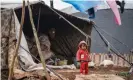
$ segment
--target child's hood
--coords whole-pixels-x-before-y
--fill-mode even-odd
[[[84,41],[80,41],[80,42],[78,46],[80,49],[81,44],[85,44],[87,47],[87,43]]]

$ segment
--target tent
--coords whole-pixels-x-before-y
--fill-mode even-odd
[[[114,21],[114,15],[113,15],[111,10],[109,9],[101,9],[103,10],[98,10],[96,13],[96,18],[94,19],[93,20],[99,28],[98,29],[108,40],[111,44],[115,46],[118,50],[119,51],[122,53],[130,53],[130,52],[133,47],[133,37],[132,33],[133,29],[133,22],[132,24],[133,20],[133,9],[125,9],[125,12],[122,14],[121,15],[122,25],[120,26],[116,25]],[[92,40],[96,40],[97,43],[93,42],[92,41],[91,51],[95,53],[102,53],[107,52],[107,48],[105,48],[105,44],[104,43],[101,39],[99,35],[97,33],[95,29],[93,27],[92,31],[92,35],[91,33],[92,39]],[[78,17],[87,18],[88,18],[88,16],[84,14],[80,13],[73,13],[75,14],[71,14]],[[104,31],[105,31],[109,34],[112,36],[107,35]],[[113,37],[115,38],[112,38]],[[118,40],[115,40],[116,39]]]
[[[82,40],[86,40],[86,37],[77,30],[70,25],[59,16],[52,11],[51,8],[44,4],[44,2],[40,1],[42,2],[36,2],[31,4],[32,11],[33,15],[34,23],[37,29],[38,21],[39,20],[40,27],[39,25],[38,35],[39,34],[41,33],[48,34],[48,30],[51,28],[55,28],[56,30],[56,35],[54,39],[49,41],[52,43],[51,48],[55,53],[55,55],[60,55],[67,59],[74,57],[76,52],[78,48],[78,43]],[[18,33],[20,24],[21,14],[22,7],[21,6],[13,8],[14,9],[8,9],[8,5],[7,4],[5,9],[5,7],[2,7],[1,16],[2,14],[2,67],[0,68],[5,69],[7,69],[10,65],[11,59],[12,61],[13,52],[15,49],[16,42],[18,37]],[[68,20],[84,32],[89,35],[91,35],[92,23],[93,22],[83,19],[81,19],[71,15],[69,15],[60,11],[53,9],[56,11],[60,14],[62,15]],[[26,37],[31,38],[33,37],[33,34],[29,18],[28,9],[26,5],[25,17],[22,38],[21,45],[29,51],[30,51],[27,46],[27,44]],[[31,57],[31,55],[27,54],[25,50],[22,48],[20,48],[18,58],[25,62],[23,63],[26,64],[23,66],[26,71],[31,71],[36,69],[35,67],[36,65]],[[17,60],[15,63],[17,68],[19,67],[18,64]],[[40,19],[38,19],[39,14],[39,10],[41,10],[40,13]],[[91,42],[91,39],[89,39],[89,42]],[[28,65],[28,67],[26,66],[25,65]],[[32,68],[31,66],[32,64]]]
[[[77,46],[80,40],[86,40],[86,37],[73,27],[65,21],[58,15],[51,10],[52,9],[43,3],[45,2],[36,2],[31,4],[34,22],[36,28],[39,28],[38,34],[43,33],[48,34],[48,30],[51,28],[55,28],[56,30],[56,36],[54,40],[50,40],[51,44],[52,44],[51,48],[55,53],[55,55],[60,55],[67,59],[74,57],[77,50]],[[2,70],[7,69],[10,67],[10,63],[12,59],[13,53],[13,52],[15,49],[16,42],[17,40],[18,32],[20,24],[22,6],[11,9],[10,10],[7,4],[6,7],[2,7],[2,12],[1,10],[2,16],[2,57],[2,61],[1,59],[2,67],[1,65]],[[68,20],[75,25],[81,30],[86,33],[86,34],[91,35],[92,25],[93,25],[91,21],[81,18],[76,17],[62,12],[54,9],[57,12],[62,15]],[[23,61],[25,65],[21,66],[25,71],[32,71],[38,69],[42,69],[42,67],[39,67],[38,64],[35,63],[32,58],[24,49],[20,48],[19,53],[19,57],[17,58],[22,60],[20,61]],[[27,6],[26,5],[26,9],[25,20],[23,29],[22,40],[21,45],[29,51],[28,49],[27,42],[25,36],[31,39],[32,39],[33,35],[29,18]],[[17,64],[21,63],[16,60],[15,65],[16,68],[20,68],[21,67]],[[39,19],[39,27],[37,27],[38,23],[38,21]],[[39,18],[38,20],[39,14],[40,11],[40,20]],[[91,43],[91,39],[89,39],[89,43]],[[88,45],[91,46],[91,44]]]
[[[47,34],[49,29],[51,28],[55,28],[56,30],[56,36],[54,40],[50,42],[52,43],[52,45],[52,47],[51,45],[53,51],[57,54],[68,57],[73,56],[75,56],[75,53],[77,49],[77,44],[78,46],[79,41],[84,40],[85,40],[85,37],[75,29],[71,26],[59,16],[49,9],[49,7],[45,5],[40,2],[41,3],[34,4],[32,5],[33,11],[32,9],[33,13],[33,16],[36,28],[37,26],[39,10],[40,8],[41,10],[39,24],[40,24],[39,29],[39,33],[43,33]],[[91,28],[93,27],[89,27],[92,25],[91,24],[89,21],[82,19],[69,15],[66,14],[57,10],[56,11],[62,15],[71,22],[82,30],[87,34],[91,34]],[[26,6],[26,11],[25,22],[24,26],[27,26],[23,28],[24,32],[26,36],[32,37],[33,35],[30,23],[27,7]],[[19,9],[15,9],[16,14],[18,17],[18,18],[20,22],[21,8],[17,8]]]
[[[125,3],[125,12],[122,14],[120,14],[122,22],[122,25],[120,26],[116,25],[115,21],[114,20],[114,16],[109,6],[105,4],[106,5],[100,5],[97,7],[96,18],[94,19],[92,19],[100,29],[97,30],[101,31],[104,36],[108,39],[110,43],[116,47],[121,53],[129,53],[133,47],[133,42],[132,44],[133,39],[132,38],[133,36],[130,34],[132,34],[133,26],[132,28],[133,22],[132,24],[133,20],[133,1],[125,1],[126,5]],[[91,33],[92,38],[92,42],[91,51],[93,53],[103,53],[107,52],[107,48],[105,48],[105,46],[103,42],[100,38],[100,37],[97,33],[93,27],[92,31],[92,35]],[[69,6],[69,7],[62,9],[61,11],[72,15],[78,17],[85,19],[88,19],[88,15],[87,14],[81,13],[74,8],[73,6]],[[117,40],[113,39],[113,38],[102,31],[100,30],[102,29],[117,39]],[[118,39],[120,41],[117,41]],[[119,9],[119,6],[118,7]],[[128,35],[130,36],[127,36]]]

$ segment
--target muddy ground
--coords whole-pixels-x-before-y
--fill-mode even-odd
[[[104,74],[113,74],[122,77],[123,79],[125,79],[125,80],[133,80],[133,77],[132,77],[132,79],[129,79],[129,77],[127,76],[125,74],[121,76],[121,75],[118,74],[127,73],[129,71],[129,68],[116,67],[116,68],[100,68],[100,67],[97,67],[97,68],[91,68],[89,69],[89,74],[88,75],[90,74],[91,75],[91,74],[100,74],[101,75],[103,74],[104,75]],[[69,80],[74,80],[76,78],[76,75],[79,75],[80,73],[79,73],[79,69],[76,69],[76,70],[68,70],[68,69],[56,70],[59,73],[66,77],[66,78],[69,78]],[[132,76],[133,76],[133,75]],[[88,80],[89,80],[89,79]]]
[[[98,74],[103,75],[112,75],[113,74],[119,76],[125,80],[133,80],[133,75],[129,76],[124,73],[127,73],[129,70],[129,68],[116,67],[117,68],[102,68],[98,67],[96,68],[89,68],[89,74],[87,75],[93,75],[91,74],[95,75],[93,74],[100,75]],[[80,74],[79,71],[79,69],[74,70],[62,69],[56,69],[55,71],[60,74],[69,79],[70,80],[75,80],[76,76]],[[1,77],[2,80],[7,80],[8,75],[7,71],[3,70],[5,71],[2,71],[1,75],[2,79]],[[35,79],[20,79],[23,80],[39,80],[41,79],[37,79],[36,77],[36,79],[34,78]],[[87,80],[92,80],[90,79],[84,79]],[[106,80],[105,78],[104,80]],[[121,74],[123,75],[120,75]]]

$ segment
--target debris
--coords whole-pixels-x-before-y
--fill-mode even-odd
[[[109,67],[113,67],[114,66],[114,62],[110,60],[105,60],[99,64],[101,65],[99,66]]]
[[[94,69],[95,63],[91,61],[92,62],[89,62],[88,66],[91,67],[93,67]]]
[[[49,68],[58,69],[76,69],[75,65],[73,64],[71,65],[67,65],[59,66],[47,65]]]

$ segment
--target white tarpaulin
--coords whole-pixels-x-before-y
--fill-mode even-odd
[[[30,53],[27,43],[26,39],[25,38],[23,31],[22,33],[21,41],[20,45],[18,53],[19,53],[18,56],[20,60],[19,63],[20,61],[20,65],[23,69],[27,71],[31,71],[39,69],[43,69],[42,65],[38,64],[37,64],[33,61],[32,56],[28,53]],[[15,17],[15,21],[16,35],[17,40],[18,38],[20,28],[20,25],[15,13],[14,12]]]

